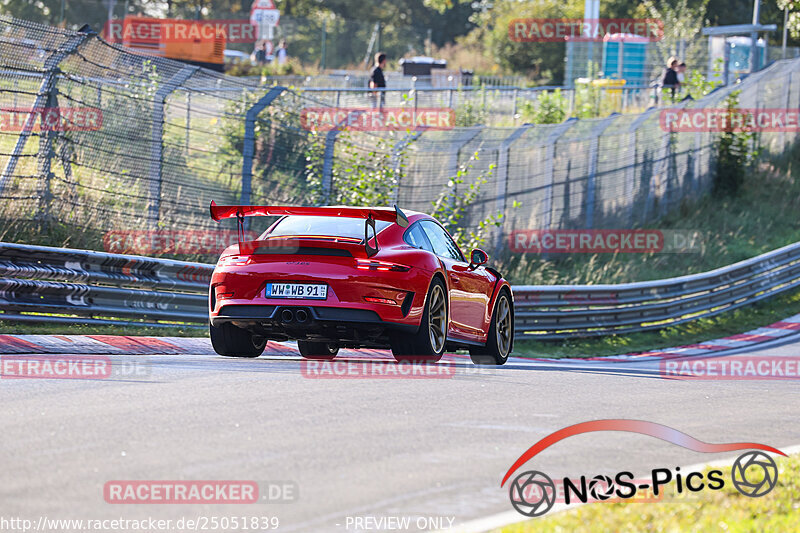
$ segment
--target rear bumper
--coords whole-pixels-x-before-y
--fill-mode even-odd
[[[218,312],[210,317],[211,324],[216,327],[226,323],[260,332],[269,338],[282,339],[311,339],[340,341],[377,340],[393,333],[416,333],[418,326],[385,321],[373,310],[338,307],[318,307],[306,305],[269,305],[227,304],[221,306]]]

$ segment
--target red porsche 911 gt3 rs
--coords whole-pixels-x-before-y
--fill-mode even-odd
[[[241,237],[245,216],[281,216],[256,240],[232,245],[223,252],[212,275],[210,290],[210,335],[215,352],[225,356],[256,357],[262,353],[268,340],[297,340],[300,353],[306,358],[333,359],[340,348],[389,347],[397,360],[438,361],[446,349],[467,348],[476,364],[503,365],[512,349],[514,334],[513,296],[509,285],[496,270],[485,266],[489,256],[480,249],[472,250],[469,262],[446,230],[431,216],[414,212],[405,213],[396,208],[249,206],[219,206],[211,202],[212,219],[238,218]]]

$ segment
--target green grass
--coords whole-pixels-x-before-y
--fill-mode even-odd
[[[730,483],[730,468],[719,468],[724,471],[725,486],[720,491],[704,490],[689,496],[675,494],[668,489],[662,501],[651,503],[592,503],[573,510],[500,528],[493,533],[564,532],[598,532],[645,531],[651,533],[706,532],[715,531],[729,533],[771,532],[780,533],[797,531],[800,523],[800,505],[797,498],[800,493],[800,454],[777,460],[779,470],[778,483],[770,493],[762,497],[752,498],[741,495]]]
[[[770,324],[800,313],[800,291],[794,291],[783,295],[713,317],[700,319],[659,330],[623,335],[615,335],[593,338],[578,338],[560,341],[516,341],[514,347],[514,356],[525,356],[561,358],[568,357],[592,357],[633,353],[696,343],[740,333]]]
[[[609,284],[651,280],[704,272],[750,258],[800,240],[800,144],[796,144],[784,154],[768,158],[752,173],[739,194],[733,197],[717,197],[710,195],[693,204],[686,203],[668,216],[647,226],[651,229],[681,229],[699,231],[704,235],[704,244],[700,253],[666,254],[571,254],[552,260],[544,260],[534,255],[519,255],[506,259],[503,271],[512,284]],[[562,341],[523,341],[515,343],[515,355],[562,358],[613,355],[685,345],[742,332],[772,323],[800,312],[800,292],[796,291],[752,306],[656,331],[592,338],[579,338]]]
[[[800,167],[800,143],[779,158],[773,158],[754,169],[740,193],[734,197],[717,197],[711,194],[695,202],[686,202],[666,217],[647,225],[646,229],[698,231],[704,237],[700,253],[608,254],[556,254],[556,259],[546,260],[535,254],[516,254],[502,258],[501,270],[512,284],[548,285],[557,284],[610,284],[651,280],[703,272],[744,260],[800,240]]]

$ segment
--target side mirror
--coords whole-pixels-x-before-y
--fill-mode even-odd
[[[484,251],[480,249],[473,249],[471,253],[470,259],[470,263],[469,267],[474,270],[478,267],[484,264],[488,261],[488,254]]]

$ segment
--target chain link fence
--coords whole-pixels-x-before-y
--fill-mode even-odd
[[[434,202],[455,197],[480,183],[461,223],[472,228],[493,214],[505,214],[490,243],[499,251],[512,231],[519,229],[578,228],[626,228],[639,226],[710,190],[715,166],[715,132],[667,133],[660,127],[659,110],[546,125],[517,124],[507,127],[470,126],[441,131],[369,132],[349,131],[309,132],[300,119],[305,107],[370,105],[370,96],[364,91],[345,101],[328,93],[260,86],[253,80],[230,77],[169,60],[133,54],[90,33],[73,32],[8,18],[0,18],[0,106],[3,110],[0,145],[0,215],[4,222],[0,240],[19,240],[92,249],[101,249],[103,235],[110,230],[217,229],[208,216],[208,203],[319,204],[353,201],[354,192],[372,187],[380,191],[360,191],[377,203],[399,202],[402,207],[431,213]],[[747,108],[794,108],[800,107],[800,60],[779,61],[734,86],[723,88],[696,102],[682,102],[679,107],[719,108],[731,90],[741,90],[740,105]],[[442,101],[456,93],[441,92],[427,101],[421,90],[417,98],[390,100],[392,106],[459,107],[458,102]],[[794,140],[794,132],[760,134],[759,144],[775,154]],[[43,127],[43,110],[58,109],[57,127]]]

